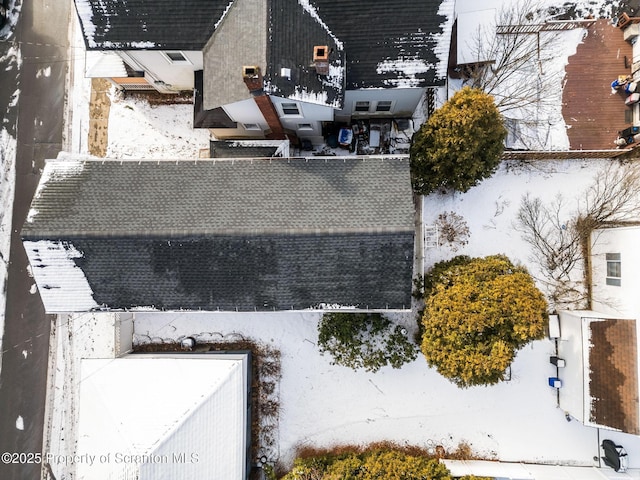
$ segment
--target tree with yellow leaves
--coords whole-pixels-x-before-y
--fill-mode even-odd
[[[524,267],[514,265],[506,256],[497,255],[481,258],[457,257],[449,261],[436,264],[425,281],[430,287],[426,293],[424,313],[422,319],[423,328],[421,349],[429,364],[460,387],[495,384],[503,380],[506,369],[512,362],[518,350],[533,340],[543,338],[546,321],[547,305],[543,295],[536,287],[532,278]]]

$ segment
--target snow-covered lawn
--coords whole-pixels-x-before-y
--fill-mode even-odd
[[[207,129],[192,129],[193,105],[163,105],[153,106],[144,101],[131,98],[124,98],[112,93],[109,120],[109,142],[107,152],[107,158],[130,158],[183,159],[198,158],[200,149],[208,149],[210,135]]]

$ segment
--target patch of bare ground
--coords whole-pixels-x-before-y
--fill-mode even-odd
[[[193,104],[193,92],[189,91],[184,91],[174,94],[163,94],[154,90],[152,91],[139,91],[121,92],[123,98],[131,98],[145,101],[151,105],[162,105],[185,104]]]
[[[108,128],[110,107],[111,103],[108,94],[111,88],[111,84],[107,79],[93,78],[91,82],[90,111],[88,140],[89,154],[99,157],[106,157],[108,142]]]

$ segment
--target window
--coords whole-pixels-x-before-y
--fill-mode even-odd
[[[261,130],[260,126],[258,124],[252,123],[245,123],[247,124],[243,124],[244,129],[247,130]]]
[[[298,124],[298,130],[310,131],[314,129],[313,128],[312,124],[308,123],[302,123]]]
[[[607,253],[606,256],[607,267],[606,278],[606,284],[614,286],[621,286],[621,257],[620,253]]]
[[[376,112],[387,112],[391,111],[392,103],[392,101],[378,101],[376,107]]]
[[[164,54],[171,63],[188,63],[187,59],[183,53],[179,51],[167,51],[162,53],[164,53]]]
[[[357,112],[369,112],[370,105],[370,101],[357,101],[355,102],[354,111]]]
[[[300,111],[297,103],[283,103],[281,104],[282,110],[284,115],[300,115]]]

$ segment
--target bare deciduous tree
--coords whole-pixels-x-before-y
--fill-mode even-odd
[[[592,185],[586,190],[580,212],[580,218],[584,221],[588,221],[593,228],[605,226],[614,226],[632,221],[638,221],[640,213],[640,169],[634,164],[628,164],[620,165],[613,163],[596,174]]]
[[[563,68],[556,68],[559,62],[553,62],[561,53],[562,32],[539,30],[535,26],[544,24],[550,17],[547,8],[535,0],[526,0],[513,6],[504,7],[497,13],[494,25],[477,31],[467,48],[470,56],[476,63],[465,70],[467,77],[465,84],[480,89],[493,96],[499,110],[503,115],[510,133],[509,142],[527,148],[540,148],[548,143],[552,125],[563,120],[558,108],[561,104]],[[510,27],[510,33],[496,33],[499,27]]]
[[[522,199],[515,225],[516,230],[520,231],[523,238],[533,249],[532,261],[538,264],[544,278],[540,280],[546,285],[550,302],[556,306],[569,305],[586,308],[590,294],[590,286],[588,247],[592,232],[596,229],[611,226],[619,226],[640,223],[640,168],[633,164],[623,165],[612,163],[597,173],[592,184],[585,190],[575,211],[569,211],[563,197],[559,195],[551,202],[545,203],[539,198],[534,198],[527,194]],[[576,279],[575,267],[581,267],[582,279]]]
[[[563,212],[565,205],[563,197],[559,194],[551,204],[544,204],[540,198],[533,198],[527,193],[522,199],[517,218],[517,229],[522,233],[524,240],[534,248],[535,254],[535,259],[549,278],[556,281],[569,280],[571,271],[581,259],[580,241],[575,219],[567,218]]]

